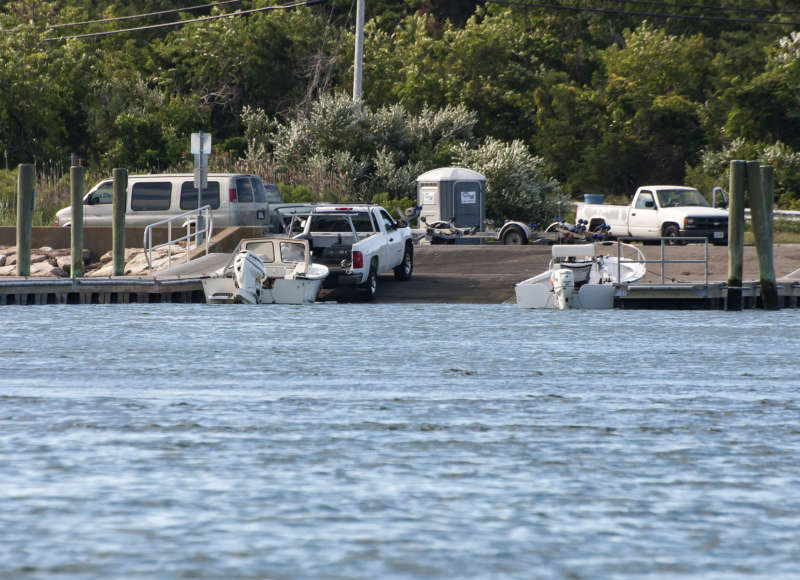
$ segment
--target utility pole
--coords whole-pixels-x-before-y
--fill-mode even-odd
[[[357,0],[356,29],[355,41],[354,62],[353,91],[353,99],[360,112],[362,97],[362,75],[363,61],[364,39],[364,22],[365,0]]]

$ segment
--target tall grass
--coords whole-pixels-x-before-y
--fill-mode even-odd
[[[223,153],[216,156],[213,162],[209,160],[212,167],[218,172],[247,173],[259,176],[265,183],[282,184],[311,191],[310,197],[301,201],[327,201],[334,202],[351,201],[352,181],[342,174],[327,170],[312,171],[284,170],[279,168],[269,160],[263,159],[233,158],[230,154]]]
[[[33,226],[42,226],[55,225],[55,215],[58,210],[70,204],[70,178],[68,165],[56,162],[46,162],[35,167]],[[16,225],[17,215],[17,169],[11,170],[0,170],[0,225],[7,226]],[[99,180],[101,176],[97,172],[87,171],[84,176],[84,185],[86,190]]]

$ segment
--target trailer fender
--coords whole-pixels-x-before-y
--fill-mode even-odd
[[[524,223],[515,221],[508,221],[501,227],[497,234],[497,239],[505,244],[518,245],[523,245],[528,244],[532,236],[532,232],[528,225]]]

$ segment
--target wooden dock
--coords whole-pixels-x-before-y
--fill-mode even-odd
[[[114,277],[101,279],[93,278],[56,279],[48,278],[17,278],[0,281],[0,305],[80,304],[115,304],[138,303],[205,303],[201,280],[197,279],[178,279],[164,280],[149,278]]]
[[[169,279],[153,278],[112,277],[108,278],[11,278],[0,281],[0,305],[87,304],[169,303],[205,303],[201,278],[193,277]],[[725,310],[727,298],[727,285],[721,281],[707,284],[637,284],[620,287],[615,298],[615,308],[623,309]],[[800,279],[778,282],[779,304],[781,308],[797,308],[800,301]],[[759,283],[750,281],[742,286],[743,309],[761,308]],[[382,300],[379,292],[376,302],[396,302],[387,296]],[[403,302],[413,302],[413,297],[406,296]]]
[[[616,308],[625,309],[670,309],[693,310],[725,310],[727,306],[728,285],[722,282],[711,282],[707,284],[635,284],[619,288],[614,303]],[[800,281],[786,281],[777,283],[779,306],[783,308],[797,308],[800,295]],[[742,284],[742,309],[762,308],[759,282],[747,282]]]

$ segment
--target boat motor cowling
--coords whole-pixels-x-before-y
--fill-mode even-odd
[[[551,277],[551,284],[553,285],[554,301],[554,307],[561,310],[570,308],[572,298],[574,291],[574,273],[569,269],[563,267],[552,272]]]

